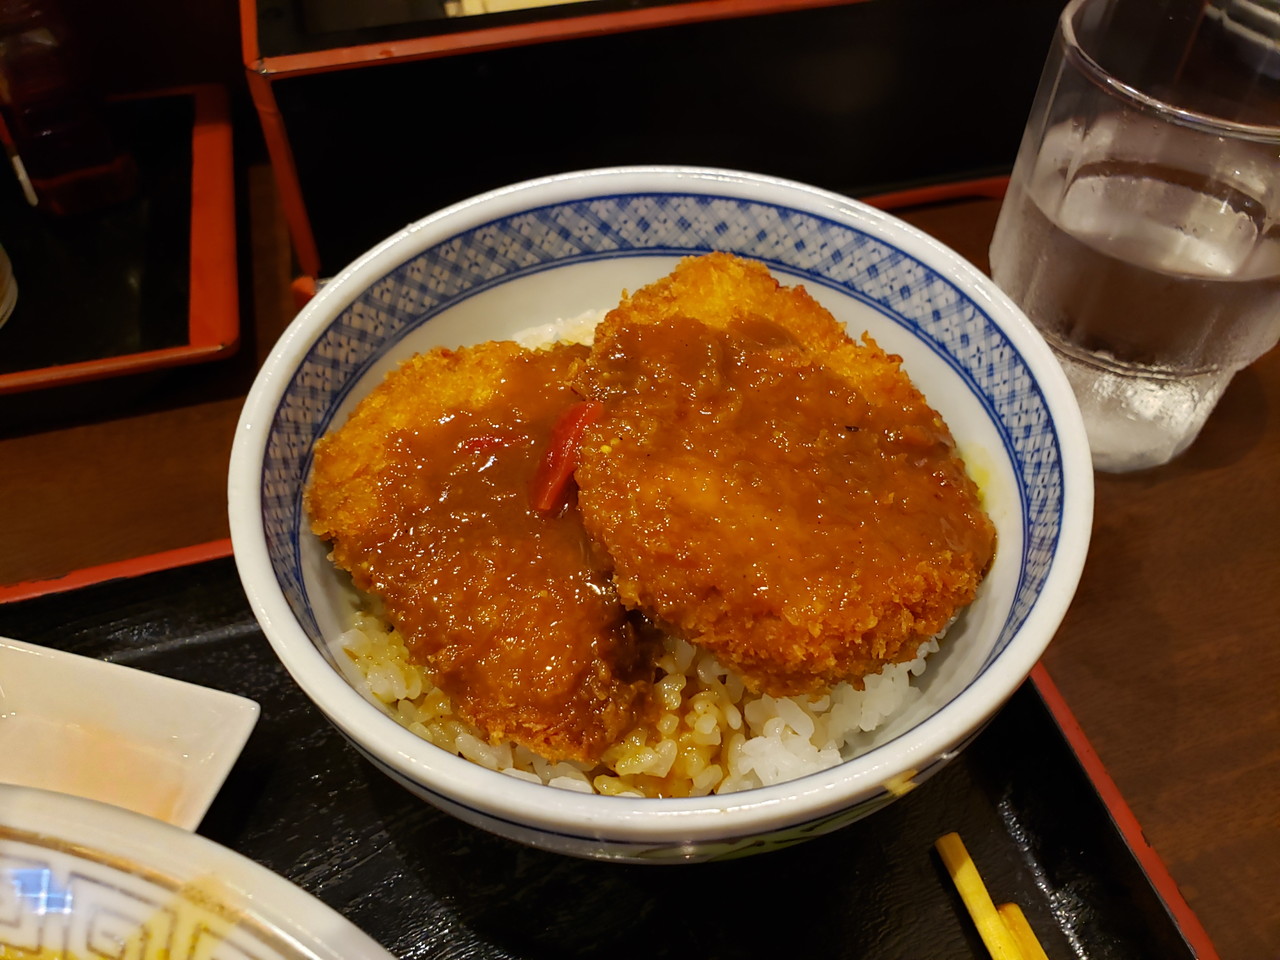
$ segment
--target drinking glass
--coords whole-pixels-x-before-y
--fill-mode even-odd
[[[1280,8],[1270,0],[1071,0],[1061,15],[989,250],[993,280],[1019,304],[1053,347],[1077,395],[1097,469],[1119,473],[1164,463],[1190,446],[1235,373],[1276,345],[1280,332]]]

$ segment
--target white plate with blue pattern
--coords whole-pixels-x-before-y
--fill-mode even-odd
[[[161,958],[181,960],[393,960],[391,954],[328,906],[264,867],[205,838],[141,814],[93,800],[32,788],[0,784],[0,956],[81,960],[97,958]]]
[[[973,736],[1023,680],[1044,651],[1072,598],[1084,562],[1092,516],[1092,469],[1076,403],[1049,349],[1024,316],[982,273],[942,244],[886,213],[811,186],[743,172],[687,167],[631,167],[584,171],[523,183],[477,197],[417,221],[366,254],[323,287],[284,334],[260,373],[244,408],[232,457],[228,494],[233,544],[243,583],[266,636],[299,685],[364,754],[405,787],[470,822],[534,846],[600,858],[698,860],[763,850],[826,832],[877,809],[926,777]],[[903,359],[904,368],[950,425],[999,531],[998,556],[977,600],[956,623],[919,684],[925,696],[877,731],[871,749],[823,773],[718,799],[642,800],[579,795],[514,780],[444,753],[401,727],[356,691],[335,666],[330,645],[346,626],[350,605],[345,585],[306,526],[300,502],[314,443],[395,365],[419,350],[513,337],[514,332],[611,307],[620,295],[668,273],[680,257],[719,249],[763,261],[783,284],[802,284],[857,336],[865,332]]]

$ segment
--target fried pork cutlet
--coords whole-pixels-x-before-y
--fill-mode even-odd
[[[846,679],[856,683],[890,663],[913,659],[921,642],[939,633],[971,599],[993,555],[995,533],[944,423],[900,369],[900,361],[869,340],[858,344],[802,288],[781,288],[762,265],[718,254],[684,260],[671,275],[625,299],[600,323],[589,360],[575,381],[580,392],[602,404],[600,416],[585,432],[576,473],[583,523],[612,559],[614,583],[623,602],[691,641],[711,649],[753,689],[779,696],[810,692]]]
[[[548,758],[592,761],[629,728],[652,680],[651,656],[642,649],[605,571],[592,564],[586,536],[572,505],[552,516],[531,507],[529,485],[556,421],[576,399],[568,384],[587,352],[584,346],[565,346],[539,351],[493,342],[458,351],[438,350],[416,356],[388,376],[356,409],[346,424],[318,444],[306,501],[315,534],[331,542],[334,563],[351,574],[356,588],[380,598],[417,662],[425,665],[460,715],[482,728],[494,742],[511,739]]]

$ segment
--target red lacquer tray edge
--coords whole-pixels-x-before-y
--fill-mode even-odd
[[[1107,809],[1113,821],[1195,956],[1202,960],[1218,960],[1218,954],[1199,919],[1185,900],[1163,860],[1147,840],[1139,822],[1050,675],[1044,663],[1039,662],[1029,677]]]
[[[115,580],[125,579],[227,557],[232,555],[231,539],[227,538],[83,568],[55,577],[20,582],[8,585],[0,585],[0,604],[31,599],[45,595],[71,591]]]

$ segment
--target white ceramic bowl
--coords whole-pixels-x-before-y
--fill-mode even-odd
[[[259,704],[244,697],[117,664],[0,636],[0,782],[54,790],[112,804],[192,830],[198,826],[242,750],[259,717]]]
[[[530,845],[581,856],[643,860],[698,860],[768,849],[837,828],[871,812],[925,779],[974,735],[1024,679],[1047,646],[1073,595],[1086,553],[1092,514],[1092,474],[1088,447],[1071,392],[1045,343],[1008,299],[979,271],[947,248],[896,218],[838,195],[795,183],[733,171],[674,167],[635,167],[579,172],[523,183],[471,199],[414,223],[363,256],[325,286],[288,328],[260,373],[245,405],[232,455],[229,485],[231,535],[242,581],[262,628],[289,672],[331,721],[379,767],[413,792],[471,823]],[[764,261],[784,284],[801,283],[856,335],[868,330],[884,348],[902,355],[907,372],[946,418],[985,495],[1000,537],[996,561],[976,601],[960,618],[919,684],[925,695],[876,734],[875,748],[834,768],[787,783],[720,797],[694,799],[630,799],[585,795],[518,781],[452,756],[420,739],[355,690],[337,669],[328,645],[344,628],[348,603],[323,546],[306,529],[300,498],[317,436],[343,421],[355,402],[400,361],[421,349],[509,337],[517,330],[613,306],[622,292],[663,276],[684,255],[721,249]]]
[[[0,784],[0,956],[43,958],[162,958],[187,960],[393,960],[392,955],[326,905],[265,868],[202,837],[154,819],[96,801],[37,789]]]

